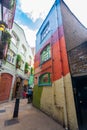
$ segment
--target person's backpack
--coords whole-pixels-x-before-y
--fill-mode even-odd
[[[32,95],[32,89],[28,89],[28,95]]]

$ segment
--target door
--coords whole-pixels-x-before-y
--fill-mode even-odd
[[[11,86],[12,84],[12,77],[13,79],[12,75],[6,73],[2,73],[4,74],[1,74],[0,85],[0,101],[4,101],[9,99]]]
[[[80,129],[81,130],[87,130],[87,76],[83,76],[81,77],[77,77],[73,78],[74,85],[73,83],[74,87],[75,93],[74,92],[75,96],[76,107],[77,111],[78,121]]]

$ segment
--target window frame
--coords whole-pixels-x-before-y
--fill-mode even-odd
[[[8,49],[6,61],[10,63],[11,64],[15,65],[15,53],[10,49]],[[10,59],[9,60],[9,58],[10,58]]]
[[[19,39],[17,35],[13,29],[11,35],[12,36],[11,40],[13,44],[17,47],[18,45]]]
[[[46,45],[43,49],[40,54],[40,64],[42,64],[46,62],[50,59],[51,59],[51,47],[50,43]],[[45,60],[42,60],[42,57],[46,57],[45,58]],[[42,53],[47,52],[44,54]],[[47,58],[46,56],[47,54]],[[43,55],[44,55],[45,56],[43,56]]]
[[[46,37],[50,29],[49,28],[49,20],[44,27],[41,33],[41,41]]]
[[[25,48],[24,44],[22,44],[21,49],[22,56],[23,54],[25,57],[26,51],[26,46]]]
[[[49,72],[45,72],[47,73],[43,73],[43,74],[39,76],[38,82],[38,86],[52,86],[51,75],[51,73]],[[43,77],[45,76],[48,75],[48,82],[42,82],[41,84],[41,80],[44,80],[41,78],[45,78]]]

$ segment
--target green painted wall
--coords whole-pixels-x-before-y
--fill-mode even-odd
[[[37,107],[38,108],[40,108],[40,101],[43,89],[43,87],[38,87],[38,85],[35,85],[33,89],[33,105]]]

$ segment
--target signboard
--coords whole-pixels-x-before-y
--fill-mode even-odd
[[[9,6],[10,0],[0,0],[0,3],[3,3],[3,6],[7,7],[5,8],[9,8]]]
[[[30,75],[29,81],[29,85],[32,85],[34,82],[34,76],[32,75]]]
[[[3,15],[3,19],[1,18],[0,17],[0,21],[2,21],[6,23],[9,29],[13,28],[12,27],[14,18],[16,5],[16,0],[3,0],[3,2],[0,0],[0,8],[4,9],[3,10],[3,14],[2,14],[0,14],[1,17]]]

